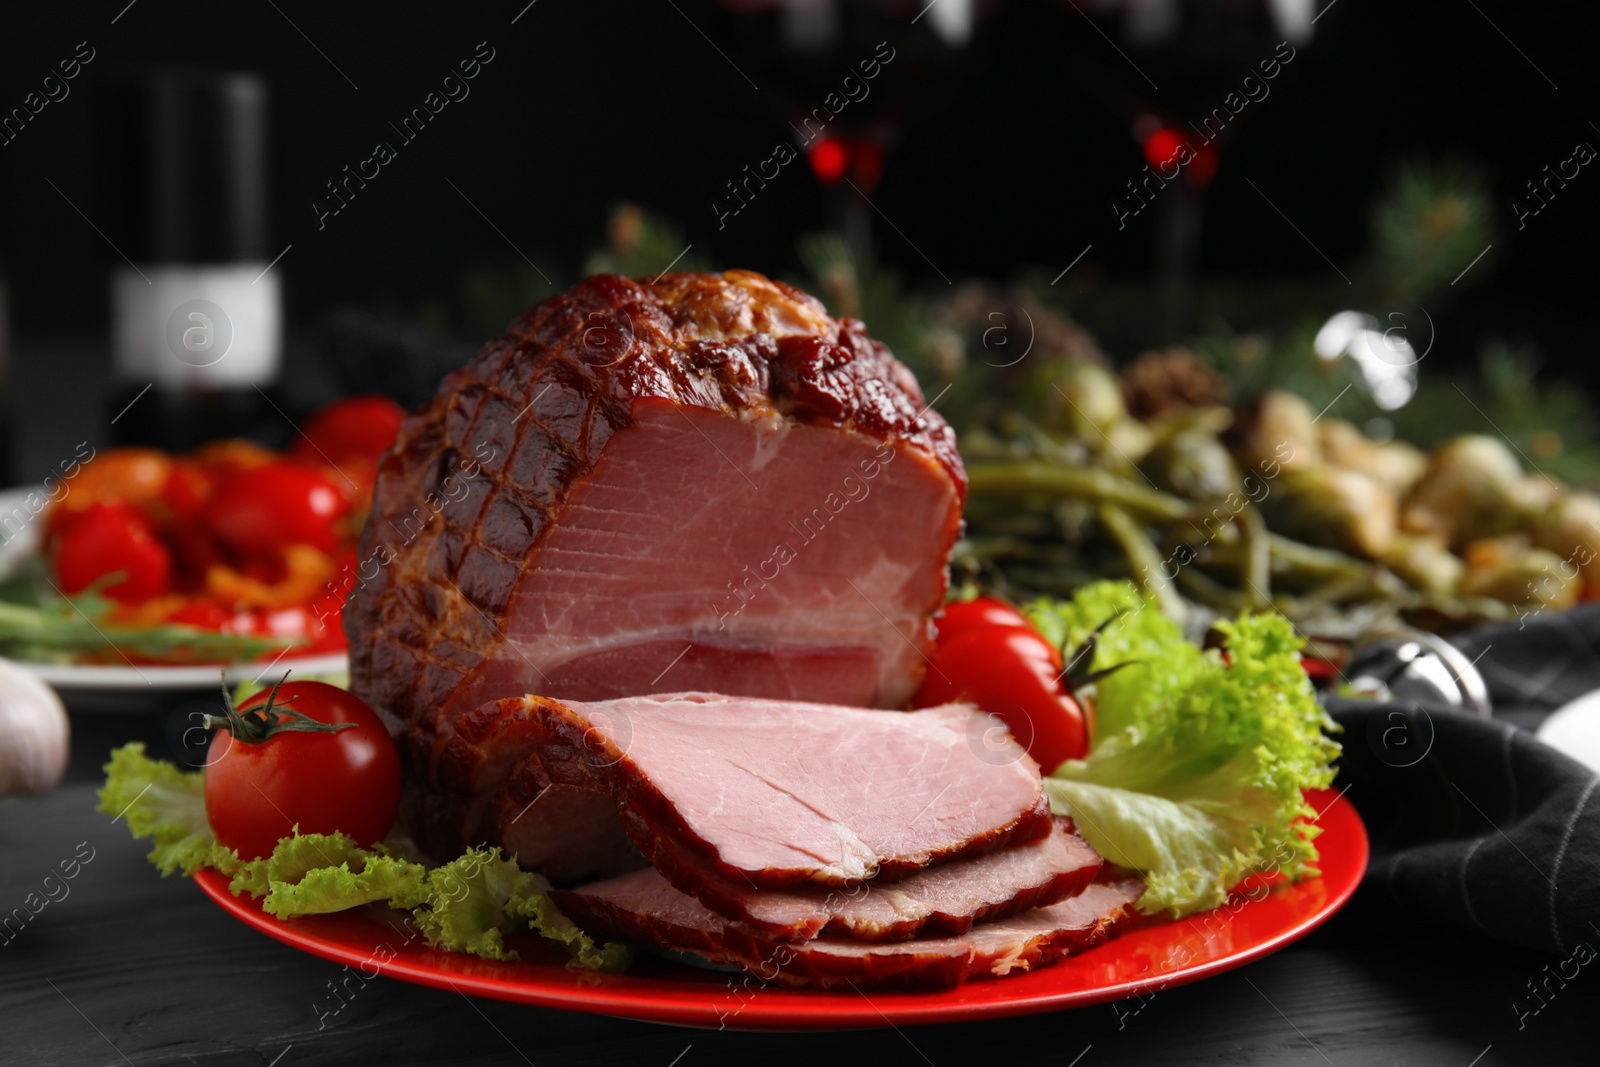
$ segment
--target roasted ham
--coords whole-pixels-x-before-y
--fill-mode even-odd
[[[648,281],[596,276],[525,314],[405,421],[380,470],[345,613],[353,689],[383,714],[408,760],[407,823],[425,849],[446,858],[475,843],[497,844],[559,881],[605,880],[557,895],[569,914],[591,929],[692,952],[785,985],[924,989],[1039,967],[1102,939],[1143,889],[1136,881],[1104,877],[1099,856],[1048,808],[1035,761],[1009,736],[996,745],[991,719],[964,704],[903,712],[928,659],[934,614],[944,601],[966,484],[952,431],[926,404],[912,375],[856,321],[831,319],[815,299],[751,272],[664,274]]]
[[[1058,819],[1055,831],[1043,837],[979,856],[925,868],[892,882],[872,881],[844,888],[803,885],[780,889],[757,889],[700,869],[680,878],[681,872],[658,863],[658,869],[675,885],[721,915],[736,920],[765,937],[780,940],[806,940],[819,935],[868,941],[884,941],[957,935],[977,924],[1058,902],[1078,894],[1101,870],[1102,858],[1076,833],[1069,819]]]
[[[405,419],[394,448],[382,459],[346,615],[353,689],[388,718],[425,792],[442,778],[459,719],[491,700],[534,692],[559,699],[592,700],[687,688],[878,707],[903,707],[918,684],[960,523],[965,482],[952,431],[926,404],[911,374],[856,321],[831,319],[815,298],[751,272],[665,274],[649,281],[597,276],[531,310],[466,366],[447,377],[434,400]],[[423,839],[448,851],[473,832],[459,807],[432,799],[421,811]],[[482,766],[471,775],[485,789],[496,788],[510,768]]]
[[[769,939],[741,923],[729,921],[675,888],[654,869],[645,869],[572,891],[558,891],[553,895],[563,911],[593,933],[629,938],[700,956],[714,963],[738,966],[773,984],[821,988],[894,989],[951,987],[970,979],[1002,976],[1039,968],[1102,941],[1144,890],[1143,882],[1126,877],[1097,881],[1066,901],[977,925],[958,936],[883,943],[827,938],[794,943]]]
[[[576,788],[595,792],[594,810],[610,805],[623,829],[649,860],[683,880],[703,870],[740,885],[775,889],[802,883],[844,885],[907,874],[927,865],[1042,837],[1053,829],[1037,766],[1013,739],[998,750],[984,735],[992,721],[969,706],[955,705],[903,713],[805,703],[689,693],[582,704],[532,697],[501,700],[463,718],[473,732],[448,749],[448,765],[479,766],[491,758],[471,748],[475,736],[487,736],[497,747],[516,737],[529,745],[523,762],[568,805]],[[507,843],[527,841],[519,831],[524,820],[550,825],[539,795],[497,830]],[[489,810],[504,819],[507,804]]]

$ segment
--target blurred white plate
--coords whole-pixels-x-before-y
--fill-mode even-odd
[[[1600,773],[1600,690],[1595,690],[1576,698],[1555,711],[1537,728],[1536,735],[1539,739],[1592,769]]]
[[[176,692],[195,691],[216,692],[219,686],[219,665],[99,665],[47,664],[18,661],[19,666],[55,688],[71,710],[149,712],[153,700]],[[270,685],[290,672],[299,678],[339,676],[347,672],[348,658],[343,652],[308,655],[286,655],[275,661],[229,665],[226,672],[229,686],[250,680]],[[0,579],[10,574],[38,551],[42,512],[17,529],[15,523],[0,526]],[[28,515],[27,497],[38,489],[27,487],[0,491],[0,520],[15,514]]]
[[[219,665],[188,665],[176,666],[154,665],[80,665],[19,662],[19,666],[54,687],[100,691],[136,688],[169,690],[216,689],[219,683]],[[302,656],[285,656],[279,661],[237,664],[226,667],[227,683],[232,686],[244,681],[258,681],[266,685],[276,681],[290,671],[301,677],[341,674],[347,670],[347,657],[343,652]]]

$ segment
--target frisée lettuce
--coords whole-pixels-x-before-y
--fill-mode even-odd
[[[630,952],[622,944],[597,944],[561,913],[545,892],[551,887],[541,876],[521,869],[498,849],[472,849],[456,860],[433,869],[409,860],[386,843],[367,850],[344,834],[293,834],[280,840],[270,855],[247,861],[217,842],[205,815],[203,774],[147,757],[142,743],[130,743],[112,752],[96,810],[126,821],[135,839],[152,838],[150,860],[164,876],[180,870],[186,876],[208,867],[232,878],[228,888],[236,896],[246,892],[261,899],[263,910],[281,919],[333,912],[375,903],[410,911],[428,946],[499,960],[517,959],[503,938],[523,931],[538,934],[566,949],[571,967],[612,972],[626,969]]]
[[[562,945],[571,954],[573,966],[608,972],[622,971],[629,961],[628,948],[616,942],[598,946],[555,906],[547,894],[551,884],[539,874],[523,870],[497,848],[471,849],[459,859],[428,872],[428,908],[418,909],[417,916],[428,943],[462,946],[461,950],[490,959],[515,959],[515,953],[505,949],[503,935],[526,928]]]
[[[281,840],[271,855],[237,865],[231,873],[226,862],[218,868],[234,875],[229,888],[236,896],[245,891],[262,898],[262,910],[281,918],[340,911],[370,903],[387,902],[392,908],[415,909],[428,901],[424,880],[427,869],[379,846],[376,850],[363,849],[345,834],[296,834]]]
[[[99,792],[97,810],[125,821],[135,839],[153,838],[149,860],[165,876],[179,871],[188,876],[205,867],[220,867],[232,854],[218,846],[207,819],[204,803],[203,774],[186,772],[172,763],[146,758],[143,743],[129,743],[113,751],[104,769],[108,779]]]
[[[1304,642],[1280,614],[1249,614],[1217,624],[1227,654],[1198,648],[1130,582],[1103,582],[1086,587],[1069,601],[1038,600],[1026,612],[1047,638],[1073,649],[1109,618],[1114,620],[1098,635],[1090,670],[1130,664],[1097,682],[1093,695],[1095,738],[1086,759],[1063,762],[1045,782],[1055,812],[1072,816],[1082,836],[1110,862],[1141,871],[1148,887],[1137,906],[1147,914],[1185,915],[1219,906],[1242,879],[1254,873],[1279,873],[1293,880],[1315,875],[1317,825],[1301,791],[1329,787],[1340,748],[1326,733],[1338,729],[1318,703],[1298,656]]]

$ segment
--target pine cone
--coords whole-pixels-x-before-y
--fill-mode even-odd
[[[1195,408],[1226,404],[1228,400],[1226,383],[1222,376],[1187,348],[1175,347],[1163,350],[1145,352],[1122,371],[1121,378],[1125,400],[1130,413],[1140,419],[1148,421],[1160,416],[1179,413]]]

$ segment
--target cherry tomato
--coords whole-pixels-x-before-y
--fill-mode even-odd
[[[294,455],[306,461],[339,464],[347,460],[366,460],[375,463],[394,442],[405,413],[399,404],[386,396],[366,395],[336,401],[315,412],[305,424],[294,448]]]
[[[163,594],[170,588],[172,561],[169,549],[158,539],[149,517],[131,504],[96,501],[63,521],[57,532],[51,554],[57,581],[66,595],[81,592],[97,580],[120,571],[125,577],[102,591],[118,601],[133,603]]]
[[[369,460],[358,458],[346,458],[334,466],[318,465],[350,506],[351,526],[358,528],[370,509],[376,480],[377,464]]]
[[[324,473],[303,464],[281,461],[239,471],[219,485],[205,510],[209,528],[222,542],[241,553],[268,554],[295,544],[308,544],[325,551],[333,551],[340,539],[338,523],[349,512],[350,504]]]
[[[47,511],[43,532],[43,544],[47,553],[52,549],[59,532],[85,510],[95,503],[128,503],[147,509],[157,503],[171,467],[171,458],[158,450],[146,448],[116,448],[99,453],[80,466],[76,474],[64,482],[66,493]]]
[[[988,597],[978,597],[968,601],[947,604],[936,621],[937,639],[940,644],[948,643],[963,633],[979,628],[1000,627],[1031,629],[1033,624],[1016,609],[1003,601]]]
[[[192,598],[169,614],[166,621],[223,633],[240,632],[234,627],[238,613],[229,605],[206,598]]]
[[[302,642],[293,646],[296,654],[306,655],[344,650],[348,647],[343,628],[343,601],[320,600],[308,604],[276,609],[256,609],[251,612],[253,633],[266,637],[299,638]]]
[[[204,590],[208,573],[213,566],[223,562],[223,548],[203,522],[177,524],[167,532],[166,540],[174,549],[175,587],[184,592],[196,593]]]
[[[187,524],[196,521],[202,512],[216,480],[213,472],[198,462],[180,459],[173,463],[160,495],[160,503],[170,521],[175,524]]]
[[[348,645],[343,623],[343,614],[348,594],[344,585],[337,577],[345,572],[340,570],[335,579],[325,584],[323,591],[305,606],[306,618],[304,631],[311,640],[303,649],[308,653],[345,650]],[[354,569],[354,551],[348,554],[351,561],[350,570]]]
[[[292,651],[302,655],[340,651],[349,647],[343,629],[343,597],[341,593],[319,596],[304,604],[275,608],[246,608],[208,597],[187,598],[179,607],[166,613],[159,621],[183,624],[215,632],[251,637],[293,639]],[[273,652],[261,655],[262,660],[272,660]]]
[[[1060,652],[1032,628],[1001,625],[969,628],[948,641],[939,641],[913,705],[922,708],[966,699],[1004,721],[1012,733],[1048,774],[1066,760],[1085,757],[1089,748],[1091,728],[1086,706],[1065,688]]]
[[[219,841],[247,860],[267,854],[298,825],[301,833],[345,833],[365,847],[382,840],[392,827],[399,807],[400,763],[397,751],[376,712],[353,694],[323,682],[285,682],[275,692],[256,693],[229,716],[230,725],[214,734],[208,750],[204,789],[208,820]],[[297,714],[321,724],[353,724],[330,732],[304,732],[298,724],[286,731],[282,726],[297,722]]]

